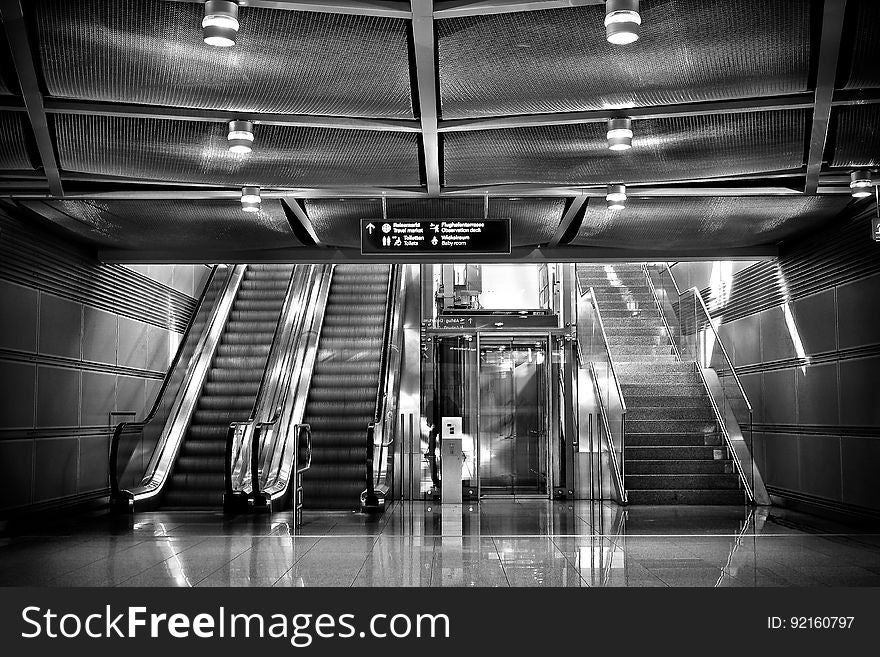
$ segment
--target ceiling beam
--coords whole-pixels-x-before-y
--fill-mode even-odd
[[[405,19],[411,18],[411,13],[405,9],[397,2],[378,0],[312,0],[308,1],[298,0],[238,0],[238,4],[242,6],[281,10],[300,11],[382,17]],[[173,0],[171,1],[202,4],[203,0]]]
[[[417,121],[301,115],[237,111],[197,109],[142,105],[91,102],[56,99],[46,99],[45,104],[45,112],[53,114],[65,114],[174,120],[185,121],[224,123],[233,120],[247,120],[263,125],[381,131],[420,133],[420,126]]]
[[[25,106],[35,138],[40,159],[51,193],[56,196],[63,196],[63,191],[59,168],[44,106],[39,80],[34,61],[31,46],[20,0],[0,0],[0,14],[2,18]]]
[[[825,0],[824,4],[821,37],[818,54],[818,65],[816,77],[813,119],[809,139],[805,193],[811,195],[817,193],[825,148],[827,143],[838,62],[843,32],[846,4],[846,0]]]
[[[546,245],[550,248],[558,247],[561,241],[584,206],[587,202],[589,197],[585,195],[581,195],[572,199],[552,237]]]
[[[308,235],[315,245],[321,247],[325,246],[321,241],[317,234],[307,213],[297,199],[293,198],[282,198],[280,201],[283,207],[293,215],[303,231]]]
[[[438,125],[438,112],[436,54],[433,17],[433,0],[411,0],[412,24],[419,108],[422,136],[422,142],[427,189],[429,196],[439,196],[441,182]]]
[[[154,250],[107,249],[98,251],[98,257],[102,262],[123,264],[200,263],[252,263],[261,262],[317,264],[322,263],[353,263],[431,264],[448,262],[461,263],[461,254],[420,256],[399,254],[384,256],[363,256],[359,249],[332,247],[325,248],[307,247],[241,251],[233,250],[207,250],[189,248]],[[687,261],[772,258],[778,255],[778,247],[770,245],[758,245],[750,247],[666,250],[658,251],[634,248],[618,248],[583,246],[543,247],[514,247],[509,254],[480,255],[479,261],[483,263],[542,262],[657,261]]]
[[[69,200],[175,200],[179,201],[221,199],[239,200],[241,192],[237,189],[171,189],[83,190],[68,191],[63,198]],[[629,197],[699,197],[802,196],[803,191],[788,187],[772,186],[740,186],[698,187],[645,185],[641,186],[628,186],[627,193]],[[440,198],[465,197],[477,198],[490,197],[575,197],[604,198],[606,191],[605,184],[590,187],[576,186],[559,187],[521,184],[511,184],[469,189],[442,191]],[[429,198],[425,190],[411,190],[387,188],[337,188],[274,190],[262,188],[261,196],[268,199],[341,198]],[[31,199],[49,200],[57,197],[50,193],[31,191],[14,187],[16,181],[11,181],[1,187],[0,198]],[[847,185],[819,187],[819,193],[834,195],[851,193]]]
[[[801,93],[778,97],[699,102],[673,105],[619,109],[608,109],[571,112],[450,120],[440,122],[438,129],[442,132],[452,132],[517,128],[606,122],[611,117],[624,115],[634,119],[651,119],[690,116],[713,115],[812,108],[813,104],[813,93]]]
[[[449,18],[519,12],[533,11],[595,5],[603,5],[606,0],[447,0],[435,3],[434,17],[439,20]]]

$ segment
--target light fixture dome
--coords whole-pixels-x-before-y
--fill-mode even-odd
[[[254,141],[253,123],[249,121],[241,121],[235,120],[229,122],[228,143],[229,150],[234,153],[251,153]]]
[[[258,212],[261,208],[261,200],[260,187],[252,186],[244,186],[242,190],[241,200],[242,210],[246,212]]]
[[[203,37],[206,44],[218,47],[230,47],[235,45],[235,40],[239,29],[238,12],[238,4],[230,0],[205,0],[205,13],[202,23]]]
[[[608,210],[620,210],[625,208],[625,203],[627,199],[626,186],[621,184],[612,184],[607,187],[606,199]]]
[[[617,45],[625,45],[638,41],[641,22],[641,17],[639,13],[639,0],[606,0],[606,14],[604,22],[607,42]]]
[[[622,117],[618,118],[613,118],[608,121],[608,126],[606,135],[609,149],[615,151],[629,150],[632,146],[633,132],[631,119],[627,117]]]
[[[872,188],[875,184],[872,172],[868,170],[856,170],[851,173],[851,181],[850,183],[851,193],[854,198],[862,198],[870,196],[873,192]]]

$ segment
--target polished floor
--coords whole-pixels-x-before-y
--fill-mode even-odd
[[[642,587],[813,586],[880,586],[880,529],[860,529],[779,508],[695,507],[619,507],[609,503],[497,500],[455,508],[416,502],[395,504],[384,516],[368,516],[352,513],[308,513],[300,529],[293,529],[288,513],[259,517],[231,517],[206,513],[145,513],[122,519],[103,515],[7,529],[0,539],[0,585],[75,586],[588,586]]]

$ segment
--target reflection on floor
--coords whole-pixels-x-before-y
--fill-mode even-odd
[[[77,586],[753,586],[880,586],[880,531],[859,530],[822,519],[774,508],[745,509],[726,507],[620,507],[607,503],[500,500],[442,510],[439,505],[402,502],[380,517],[348,513],[309,513],[301,529],[293,531],[288,513],[265,517],[225,517],[221,514],[175,512],[138,514],[133,520],[101,517],[9,532],[0,541],[0,585]]]

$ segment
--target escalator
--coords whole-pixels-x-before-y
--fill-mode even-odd
[[[311,467],[304,476],[305,509],[358,509],[367,478],[366,428],[374,419],[379,393],[387,309],[390,301],[389,290],[391,267],[387,265],[336,265],[331,282],[303,421],[311,427],[312,453]]]
[[[220,508],[223,504],[226,441],[230,423],[248,417],[254,407],[293,270],[294,265],[250,265],[246,269],[207,375],[168,481],[161,505],[166,508]]]

